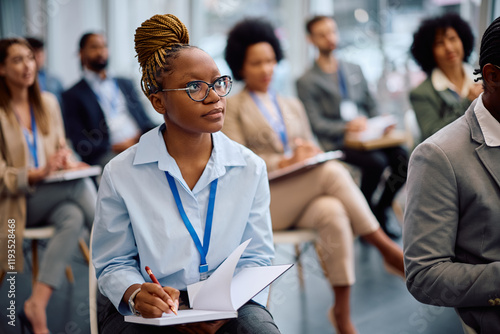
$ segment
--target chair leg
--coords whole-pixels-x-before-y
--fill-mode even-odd
[[[74,282],[74,276],[72,271],[71,266],[67,265],[65,271],[68,280],[72,285]]]
[[[1,272],[0,270],[0,288],[3,283],[3,281],[6,275],[6,271],[2,270]]]
[[[32,286],[35,283],[38,275],[38,243],[36,239],[33,239],[31,242],[32,254]]]
[[[86,243],[83,239],[84,238],[79,238],[79,246],[82,253],[87,264],[88,266],[90,263],[89,249]]]
[[[297,269],[300,287],[303,291],[304,287],[304,284],[303,269],[300,257],[301,255],[301,253],[300,244],[297,244],[293,247],[295,247],[296,261],[297,265]]]
[[[397,200],[394,200],[392,204],[392,208],[398,221],[401,226],[403,225],[404,217],[404,213],[403,209],[400,204]]]

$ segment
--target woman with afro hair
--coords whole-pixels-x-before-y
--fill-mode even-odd
[[[473,70],[467,62],[473,50],[474,37],[470,27],[458,14],[448,13],[441,16],[425,19],[415,33],[413,43],[411,47],[411,53],[416,61],[427,75],[427,79],[417,87],[410,92],[410,100],[416,115],[421,132],[421,140],[424,140],[446,125],[460,117],[470,104],[482,91],[482,86],[474,83]]]
[[[357,333],[350,317],[350,287],[355,282],[353,240],[354,236],[360,236],[379,250],[387,264],[399,274],[403,275],[402,251],[382,230],[364,197],[347,170],[338,162],[330,161],[298,174],[282,179],[275,180],[270,183],[271,201],[270,207],[273,230],[283,230],[296,227],[317,230],[319,235],[318,253],[335,296],[334,306],[327,313],[337,333]],[[235,78],[244,82],[245,88],[239,93],[228,98],[226,116],[223,131],[230,138],[246,146],[265,160],[269,172],[300,162],[317,154],[320,150],[314,141],[310,125],[303,106],[298,99],[276,95],[270,88],[275,66],[284,56],[273,28],[268,22],[260,19],[247,19],[237,24],[229,33],[225,56]]]

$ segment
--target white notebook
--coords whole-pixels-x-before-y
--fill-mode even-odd
[[[330,151],[318,154],[301,162],[295,163],[286,167],[278,169],[268,173],[268,177],[269,181],[272,181],[287,177],[306,170],[324,162],[335,159],[341,159],[344,155],[342,151],[338,150],[334,151]]]
[[[179,310],[177,315],[164,313],[162,317],[156,318],[145,318],[133,315],[125,316],[125,321],[128,322],[160,326],[167,325],[172,325],[204,321],[209,321],[232,318],[236,318],[238,314],[237,310],[252,298],[269,285],[291,267],[294,264],[271,266],[250,267],[242,269],[238,274],[233,277],[236,266],[243,252],[249,243],[251,239],[249,239],[236,248],[231,254],[213,273],[207,280],[201,281],[188,286],[187,288],[191,309],[183,310]]]
[[[48,175],[42,182],[46,183],[65,181],[76,179],[93,176],[100,175],[103,167],[96,165],[95,166],[85,167],[87,168],[63,170],[54,172]]]

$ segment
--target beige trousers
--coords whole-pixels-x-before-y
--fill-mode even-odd
[[[347,170],[339,163],[335,161],[330,161],[305,172],[283,180],[274,181],[270,183],[271,199],[270,209],[272,218],[273,230],[283,230],[291,227],[316,229],[319,234],[319,241],[320,255],[326,271],[327,277],[333,286],[351,285],[355,282],[353,240],[356,235],[362,236],[371,233],[380,228],[363,195]]]

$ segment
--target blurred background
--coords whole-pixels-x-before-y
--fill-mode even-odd
[[[481,34],[492,19],[500,15],[500,1],[492,0],[164,0],[0,0],[0,37],[25,36],[34,36],[45,40],[46,70],[61,79],[65,90],[80,79],[80,66],[78,58],[78,41],[82,34],[89,31],[103,32],[107,36],[110,54],[109,69],[113,74],[136,79],[138,90],[140,74],[133,45],[135,29],[145,20],[157,13],[171,13],[179,17],[188,27],[192,44],[199,46],[210,54],[217,62],[222,73],[231,73],[223,58],[227,31],[238,21],[245,17],[265,17],[273,23],[285,49],[285,59],[278,65],[273,86],[279,92],[286,95],[295,95],[295,80],[311,65],[314,58],[314,49],[307,43],[304,25],[306,20],[316,14],[333,15],[338,23],[341,41],[337,52],[339,57],[347,59],[361,66],[374,94],[378,99],[380,111],[399,115],[409,108],[407,92],[421,82],[425,76],[411,58],[408,51],[411,44],[414,32],[422,18],[447,12],[457,12],[472,25],[478,46]],[[478,47],[471,56],[472,65],[477,61]],[[145,107],[155,114],[145,100]]]
[[[278,64],[274,76],[273,89],[284,95],[296,95],[295,80],[312,64],[315,57],[314,50],[306,40],[305,21],[314,15],[333,15],[339,27],[341,41],[336,52],[339,57],[360,65],[382,112],[402,116],[410,107],[407,93],[426,77],[408,53],[414,33],[422,18],[450,12],[459,13],[472,27],[476,40],[476,47],[470,59],[473,67],[477,65],[480,37],[490,22],[500,15],[500,0],[53,0],[0,0],[0,38],[33,36],[45,40],[46,70],[59,78],[66,90],[82,78],[77,45],[82,34],[90,31],[103,33],[107,36],[110,56],[108,69],[113,75],[127,77],[136,82],[136,90],[140,93],[140,73],[134,50],[134,31],[141,23],[155,14],[171,13],[179,17],[189,30],[191,42],[208,52],[216,61],[222,74],[231,74],[224,57],[227,33],[234,24],[245,17],[263,17],[272,22],[284,48],[285,59]],[[403,282],[385,272],[376,251],[356,240],[355,246],[357,281],[353,288],[352,298],[354,323],[361,333],[436,334],[461,332],[461,327],[454,310],[420,304],[410,296]],[[276,282],[271,291],[270,308],[282,333],[334,333],[326,317],[326,311],[331,305],[332,295],[314,253],[310,250],[303,255],[306,287],[301,289],[295,272]],[[65,284],[55,295],[48,308],[49,326],[57,333],[89,333],[88,267],[79,253],[72,262],[76,284]],[[30,272],[18,275],[17,297],[19,307],[27,297],[30,290]],[[276,263],[290,263],[293,259],[293,249],[277,249]],[[8,285],[4,283],[0,288],[0,309],[6,310]],[[20,333],[20,327],[11,328],[3,320],[0,324],[0,333]],[[160,118],[143,95],[144,108],[160,122]],[[232,94],[242,87],[237,83]]]

